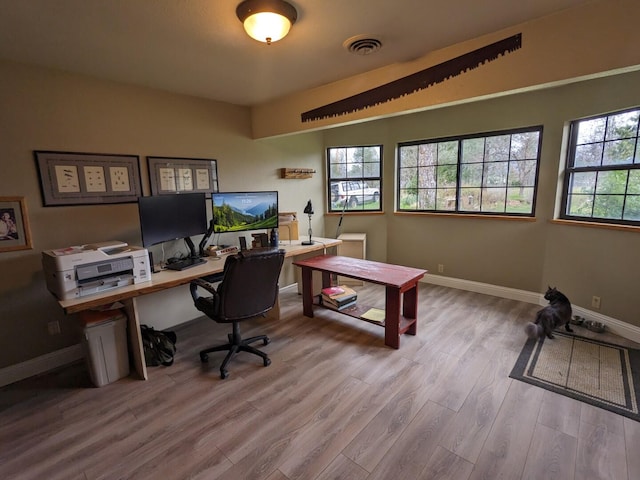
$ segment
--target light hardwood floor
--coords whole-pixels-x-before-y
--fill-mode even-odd
[[[640,423],[512,379],[508,376],[524,343],[523,324],[533,318],[539,306],[422,283],[420,287],[418,336],[402,336],[399,351],[384,346],[383,328],[320,309],[313,320],[302,316],[301,298],[292,288],[281,292],[281,319],[275,322],[262,319],[242,324],[243,335],[267,333],[272,341],[265,349],[273,361],[266,369],[259,358],[242,353],[231,362],[229,379],[220,380],[218,368],[224,353],[212,354],[208,366],[200,364],[198,350],[225,341],[230,328],[203,318],[178,327],[178,352],[174,366],[151,368],[148,382],[127,378],[100,388],[91,388],[83,363],[0,389],[0,478],[5,480],[182,479],[304,480],[517,479],[634,480],[640,478]],[[382,308],[385,294],[379,286],[358,287],[360,301]]]

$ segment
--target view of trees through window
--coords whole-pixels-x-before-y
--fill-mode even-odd
[[[382,145],[375,146],[337,147],[327,149],[329,197],[329,212],[346,211],[380,211],[382,203],[381,175],[382,155]]]
[[[478,135],[399,144],[398,181],[398,210],[461,213],[478,213],[532,216],[534,214],[542,127]]]
[[[577,121],[571,123],[569,150],[563,195],[563,205],[561,218],[621,224],[640,225],[640,150],[638,144],[640,109],[634,109]]]

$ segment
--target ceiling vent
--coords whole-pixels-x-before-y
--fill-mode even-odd
[[[344,48],[348,50],[351,53],[358,55],[364,56],[372,54],[378,51],[382,48],[382,42],[378,39],[368,35],[360,35],[347,39],[343,44]]]

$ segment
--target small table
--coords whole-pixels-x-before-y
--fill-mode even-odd
[[[385,345],[398,349],[400,344],[400,335],[406,333],[414,336],[417,331],[417,303],[418,293],[417,284],[427,271],[420,269],[348,257],[333,255],[322,255],[304,260],[293,261],[293,264],[302,268],[302,275],[303,315],[313,318],[314,299],[313,292],[313,270],[322,271],[322,284],[323,288],[331,286],[331,277],[335,274],[385,286],[386,291],[385,314],[385,319],[383,323],[371,322],[385,326]],[[361,316],[370,308],[359,304],[355,307],[339,311],[341,313],[364,320]]]

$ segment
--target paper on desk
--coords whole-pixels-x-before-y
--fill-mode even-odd
[[[374,308],[370,308],[368,311],[361,315],[361,318],[377,322],[384,322],[385,318],[385,311],[381,309]]]

